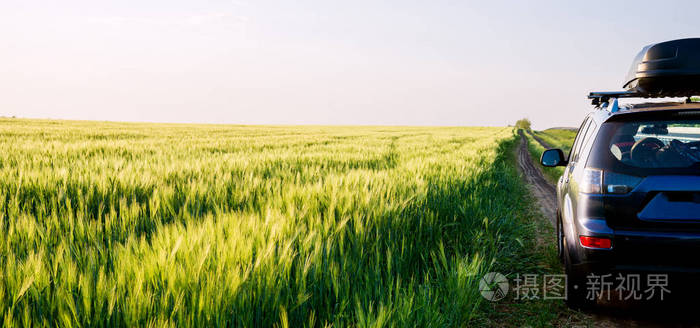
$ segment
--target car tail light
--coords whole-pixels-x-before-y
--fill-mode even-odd
[[[641,182],[643,178],[635,176],[628,175],[605,171],[604,176],[605,192],[611,194],[623,194],[627,193],[633,189]]]
[[[611,239],[607,238],[596,237],[586,236],[580,236],[580,242],[582,246],[586,247],[604,249],[610,249],[611,247]]]
[[[644,178],[616,173],[593,168],[585,168],[583,174],[580,186],[580,191],[584,193],[595,194],[600,194],[604,193],[611,194],[624,194],[629,192],[635,188],[642,180]]]
[[[583,177],[581,181],[580,187],[580,191],[584,193],[598,194],[602,193],[603,171],[599,169],[589,168],[585,168],[583,172]]]

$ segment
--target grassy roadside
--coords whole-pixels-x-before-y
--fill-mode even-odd
[[[526,133],[527,140],[528,144],[528,151],[530,152],[531,158],[536,166],[540,167],[545,177],[551,184],[556,185],[560,176],[564,173],[564,167],[544,167],[540,165],[540,158],[542,154],[546,149],[540,145],[537,141],[532,138],[532,136]]]
[[[517,274],[536,274],[540,280],[544,275],[563,274],[562,269],[556,254],[555,232],[552,226],[535,205],[537,201],[528,190],[524,181],[519,178],[518,192],[514,194],[519,203],[524,205],[520,208],[520,214],[517,219],[524,228],[521,235],[516,237],[521,239],[521,247],[508,264],[494,269],[502,269],[511,283],[512,289],[514,280]],[[587,320],[585,315],[568,309],[561,300],[544,300],[540,290],[540,298],[532,300],[518,300],[512,290],[506,298],[498,302],[490,303],[488,318],[484,323],[489,326],[500,327],[520,327],[524,326],[543,327],[580,325]],[[517,175],[517,155],[515,148],[520,140],[516,133],[516,141],[509,152],[509,160],[513,165],[512,169]],[[530,147],[531,154],[534,147]]]
[[[576,131],[572,130],[554,129],[548,129],[541,131],[529,131],[533,134],[545,142],[545,143],[553,148],[559,148],[567,152],[569,151],[575,137]]]
[[[586,327],[591,326],[593,322],[589,316],[583,313],[571,310],[560,300],[531,300],[526,302],[507,299],[501,314],[495,316],[502,326],[563,327],[575,326]],[[535,229],[534,232],[538,242],[527,251],[537,255],[531,258],[533,262],[523,265],[521,272],[545,274],[563,274],[563,270],[557,257],[556,250],[555,232],[549,221],[542,214],[537,207],[532,205],[527,210]],[[560,167],[550,168],[542,167],[539,163],[539,159],[545,148],[531,136],[532,131],[527,131],[525,135],[531,159],[537,167],[541,168],[546,179],[552,183],[556,184],[564,169]],[[544,131],[534,131],[539,138],[556,148],[561,148],[567,155],[576,133],[566,130],[549,129]],[[536,204],[536,200],[532,194],[526,192],[522,197],[523,202],[527,204]],[[527,255],[522,259],[529,259]],[[517,159],[512,160],[517,164]]]
[[[540,138],[552,148],[558,148],[563,150],[565,155],[569,152],[575,136],[575,131],[553,129],[549,129],[544,131],[529,131],[525,133],[528,143],[528,149],[536,166],[541,168],[545,177],[551,184],[556,185],[560,176],[564,173],[564,167],[542,167],[539,162],[542,153],[546,150],[538,141],[533,138],[533,134]]]

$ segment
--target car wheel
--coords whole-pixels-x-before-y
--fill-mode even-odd
[[[557,216],[556,227],[557,241],[557,245],[558,257],[561,263],[564,263],[564,246],[563,241],[564,243],[563,224],[561,219],[558,214]]]
[[[566,238],[562,238],[563,256],[565,271],[567,278],[567,295],[565,302],[571,309],[584,310],[593,307],[597,302],[588,298],[586,284],[586,272],[577,267],[573,266],[567,245]]]

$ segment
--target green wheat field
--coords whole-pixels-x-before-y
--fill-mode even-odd
[[[527,262],[534,226],[528,216],[532,212],[514,160],[514,150],[520,140],[513,128],[471,128],[189,125],[0,119],[0,318],[4,327],[42,326],[253,326],[304,327],[461,326],[493,323],[494,305],[480,296],[478,281],[488,271],[512,272]]]

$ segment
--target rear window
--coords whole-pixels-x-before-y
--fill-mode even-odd
[[[700,118],[691,120],[651,120],[620,122],[613,122],[611,137],[607,145],[607,150],[617,162],[636,168],[687,168],[700,163]]]

